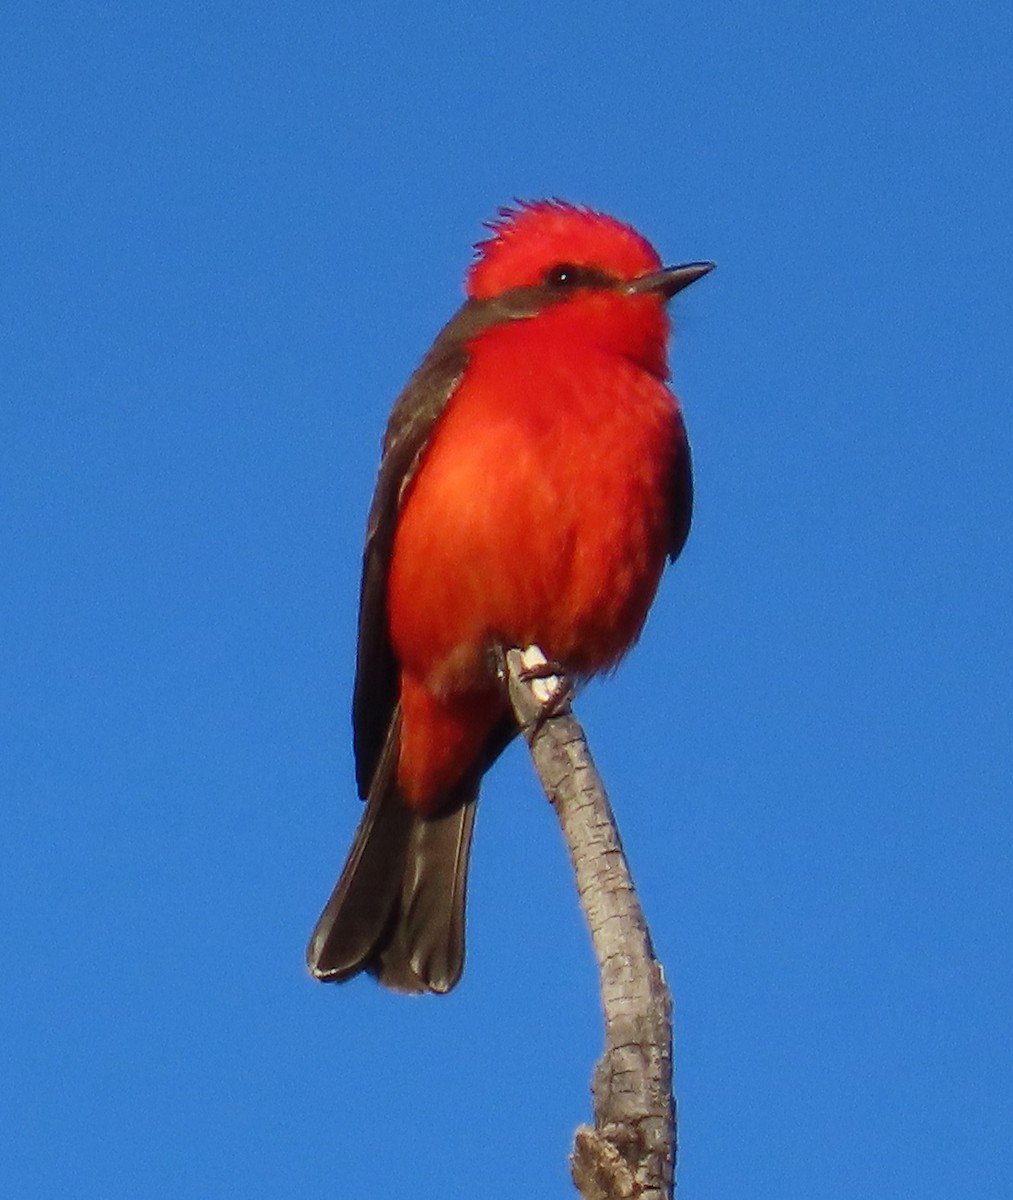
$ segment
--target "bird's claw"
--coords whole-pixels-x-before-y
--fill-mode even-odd
[[[537,645],[531,645],[521,651],[522,668],[518,674],[519,680],[530,685],[531,692],[541,709],[539,720],[544,721],[565,710],[574,696],[574,690],[562,666],[558,663],[547,658]]]

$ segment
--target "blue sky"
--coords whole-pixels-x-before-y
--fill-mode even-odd
[[[667,574],[641,644],[614,678],[587,689],[578,705],[613,801],[676,1003],[681,1197],[1009,1196],[1013,1191],[1011,652],[1011,55],[1010,5],[531,3],[410,5],[127,5],[79,2],[8,10],[0,20],[6,218],[0,231],[0,519],[3,523],[0,707],[1,1192],[18,1198],[512,1196],[567,1194],[566,1156],[601,1042],[594,970],[560,837],[520,747],[487,778],[478,822],[465,979],[449,998],[403,999],[364,981],[327,989],[304,975],[303,947],[357,822],[348,723],[361,536],[388,406],[453,308],[482,222],[513,197],[563,196],[611,211],[642,228],[668,261],[714,258],[720,269],[677,300],[674,366],[697,458],[697,520],[684,558]]]

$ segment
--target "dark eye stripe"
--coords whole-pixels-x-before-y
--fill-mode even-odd
[[[616,281],[596,267],[579,265],[567,262],[560,262],[549,268],[543,276],[544,284],[555,289],[571,289],[577,287],[613,287]]]

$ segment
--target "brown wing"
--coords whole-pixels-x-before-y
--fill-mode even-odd
[[[353,718],[357,784],[360,795],[365,799],[382,750],[398,698],[398,667],[389,638],[386,595],[388,573],[397,518],[404,492],[418,467],[435,423],[461,379],[467,360],[463,345],[448,346],[442,354],[438,342],[398,399],[388,424],[377,482],[368,518],[361,580],[357,664],[353,706]]]
[[[389,636],[387,605],[387,580],[398,515],[408,487],[423,458],[434,427],[461,380],[468,361],[468,342],[484,329],[501,322],[532,316],[546,301],[541,289],[521,287],[489,301],[468,301],[444,329],[394,405],[385,434],[379,474],[368,518],[361,582],[357,664],[353,704],[353,721],[357,784],[360,796],[367,797],[398,701],[399,671]]]
[[[681,437],[680,449],[673,467],[669,490],[669,499],[672,524],[671,539],[669,549],[669,559],[674,562],[680,553],[688,537],[691,524],[693,507],[693,491],[692,460],[688,439],[682,417],[678,413],[678,419]]]

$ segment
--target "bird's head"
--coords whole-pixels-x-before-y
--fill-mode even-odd
[[[467,289],[470,299],[480,301],[515,295],[523,301],[523,314],[535,317],[555,338],[588,345],[633,359],[660,377],[667,375],[665,348],[669,328],[664,304],[675,294],[714,268],[712,263],[693,263],[665,269],[654,247],[633,228],[606,214],[558,200],[519,203],[515,208],[501,210],[498,219],[489,224],[492,236],[476,245],[477,257],[468,274]]]

